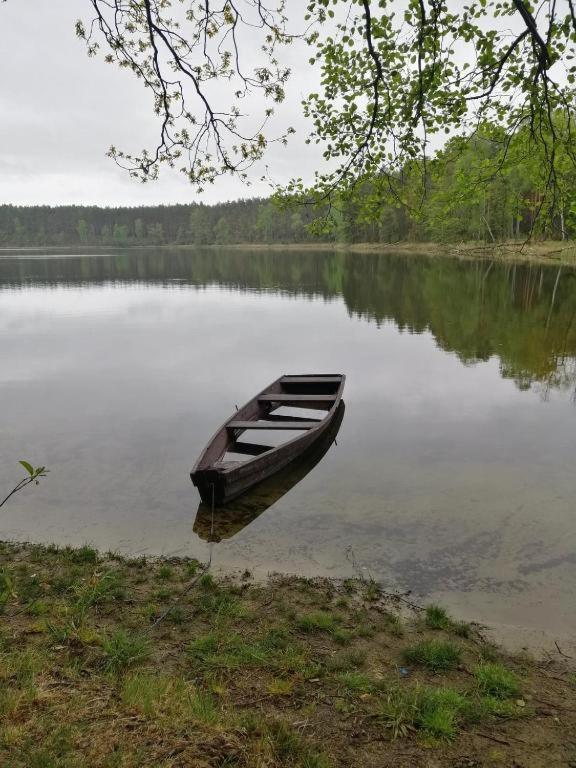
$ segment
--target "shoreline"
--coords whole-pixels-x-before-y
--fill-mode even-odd
[[[490,244],[474,242],[451,243],[421,242],[409,242],[403,241],[395,243],[358,243],[346,244],[329,242],[307,243],[258,243],[214,244],[197,245],[189,244],[135,245],[120,246],[110,245],[5,247],[0,248],[0,255],[38,255],[60,253],[65,255],[78,251],[84,252],[74,255],[91,255],[100,252],[146,250],[227,250],[268,252],[313,252],[378,254],[394,254],[410,256],[426,256],[431,258],[448,257],[468,260],[473,259],[493,260],[512,263],[553,264],[560,266],[576,266],[576,241],[544,241],[538,242],[514,241]]]
[[[485,640],[478,626],[452,619],[441,606],[420,607],[384,591],[371,579],[334,579],[273,575],[258,583],[250,572],[215,576],[196,561],[176,558],[125,558],[115,553],[101,554],[87,545],[77,548],[0,542],[0,720],[4,726],[0,743],[0,761],[9,768],[36,765],[119,767],[277,768],[397,768],[507,765],[521,764],[525,768],[568,765],[576,758],[576,679],[574,661],[560,657],[538,661],[526,654],[512,654]]]

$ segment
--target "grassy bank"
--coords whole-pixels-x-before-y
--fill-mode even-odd
[[[5,768],[58,768],[86,766],[108,768],[172,767],[225,768],[374,766],[470,768],[495,765],[531,768],[576,765],[576,677],[562,664],[509,656],[482,640],[475,627],[452,620],[440,607],[400,612],[401,601],[384,595],[374,582],[350,580],[342,583],[277,576],[256,584],[249,573],[216,579],[192,561],[125,559],[113,555],[101,556],[88,546],[77,550],[29,545],[0,544],[0,764]]]

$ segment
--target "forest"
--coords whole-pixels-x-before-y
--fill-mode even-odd
[[[102,208],[91,206],[33,207],[0,205],[0,247],[67,246],[196,245],[254,243],[308,243],[321,242],[360,243],[500,241],[533,237],[547,239],[570,239],[576,231],[576,180],[568,157],[565,174],[557,177],[552,200],[541,161],[526,136],[507,146],[504,135],[491,125],[470,139],[453,138],[424,169],[421,162],[405,166],[386,202],[382,202],[380,190],[376,202],[372,202],[372,187],[381,186],[376,180],[326,206],[309,204],[297,197],[287,200],[254,198],[208,205],[196,201],[188,205],[121,208]],[[427,179],[426,195],[420,195],[421,176],[425,171]]]

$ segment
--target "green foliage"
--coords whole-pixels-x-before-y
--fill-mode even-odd
[[[75,599],[75,606],[79,612],[83,612],[90,608],[123,598],[125,594],[125,589],[124,580],[121,574],[116,571],[106,571],[101,573],[95,571],[90,578],[75,584],[72,588],[72,592]]]
[[[38,486],[41,478],[46,477],[48,471],[45,466],[35,467],[27,461],[20,459],[19,464],[27,471],[27,476],[18,482],[10,492],[2,499],[0,499],[0,507],[2,507],[10,498],[24,489],[24,488],[33,483]]]
[[[461,652],[460,648],[452,643],[438,640],[425,640],[411,647],[404,649],[402,656],[407,663],[420,664],[434,671],[445,670],[453,668],[459,664],[461,659]]]
[[[434,629],[448,629],[451,624],[451,620],[446,611],[443,607],[436,605],[430,605],[426,607],[425,616],[425,622],[428,627]]]
[[[269,669],[276,672],[305,672],[308,664],[308,655],[298,644],[291,642],[286,634],[277,630],[253,637],[244,637],[236,633],[223,632],[211,632],[196,638],[189,643],[187,651],[192,661],[202,665],[205,669],[229,671],[252,668]]]
[[[300,616],[297,620],[296,625],[301,631],[309,633],[317,633],[319,632],[334,633],[338,630],[338,625],[339,621],[337,616],[323,611],[316,611]]]
[[[71,562],[81,564],[96,564],[98,561],[98,554],[96,550],[85,543],[84,545],[79,548],[69,550],[68,557]]]
[[[407,736],[412,730],[416,730],[436,740],[452,740],[456,735],[459,727],[464,724],[475,724],[487,721],[495,717],[518,717],[518,710],[509,703],[489,696],[479,697],[447,687],[416,686],[397,686],[390,689],[380,704],[379,715],[394,738]]]
[[[149,656],[151,651],[149,641],[145,638],[133,635],[122,629],[118,629],[110,635],[104,637],[102,641],[102,647],[105,655],[103,666],[105,670],[117,674],[122,672],[132,666],[142,662]]]
[[[369,675],[356,671],[345,671],[337,675],[337,681],[346,690],[356,693],[368,693],[374,690],[375,687],[374,682]]]
[[[162,580],[172,580],[174,576],[173,569],[168,565],[162,565],[158,570],[157,577]]]
[[[475,670],[475,677],[480,691],[485,694],[502,699],[516,695],[519,690],[519,682],[515,673],[499,664],[487,662],[479,665]]]
[[[461,621],[457,622],[452,619],[444,608],[433,604],[426,607],[424,624],[432,629],[448,631],[460,637],[469,638],[472,629],[468,623]]]

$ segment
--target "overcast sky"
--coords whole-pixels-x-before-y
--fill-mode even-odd
[[[90,18],[89,0],[10,0],[0,4],[0,203],[24,204],[77,204],[122,205],[185,203],[200,199],[207,202],[267,194],[270,187],[257,181],[265,167],[253,171],[254,185],[248,188],[232,179],[223,178],[199,197],[192,186],[176,171],[163,170],[160,181],[144,185],[130,178],[105,155],[111,144],[133,152],[153,143],[155,135],[150,95],[130,73],[104,63],[102,58],[88,58],[83,43],[76,38],[74,28],[77,17]],[[300,99],[311,87],[308,51],[294,47],[282,53],[293,70],[287,101],[278,108],[278,120],[298,130],[287,149],[276,145],[265,158],[272,178],[276,182],[286,181],[291,175],[305,175],[306,170],[318,165],[318,151],[304,145],[306,125],[300,113]],[[304,3],[300,0],[290,0],[291,12]]]

